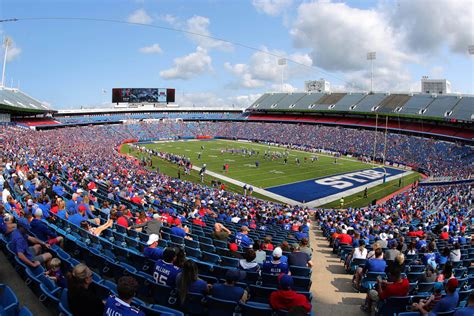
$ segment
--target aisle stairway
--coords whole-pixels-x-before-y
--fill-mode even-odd
[[[345,273],[342,265],[338,257],[334,255],[326,240],[319,229],[313,228],[310,243],[313,248],[313,254],[312,259],[313,263],[312,284],[311,291],[313,295],[312,306],[313,304],[313,315],[318,316],[334,315],[355,316],[367,315],[361,311],[359,307],[364,302],[365,294],[355,293],[351,286],[351,276]]]

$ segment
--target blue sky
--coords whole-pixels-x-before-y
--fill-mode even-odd
[[[53,108],[76,108],[80,106],[101,106],[110,101],[112,87],[160,87],[177,88],[177,103],[184,105],[249,105],[260,93],[280,90],[282,68],[284,72],[285,91],[301,91],[305,80],[324,78],[331,82],[334,90],[368,89],[370,84],[369,67],[365,54],[369,51],[377,51],[377,59],[374,63],[374,91],[419,91],[419,79],[424,75],[451,80],[454,91],[474,94],[474,56],[467,55],[467,46],[474,43],[473,2],[469,0],[328,1],[262,0],[144,0],[116,1],[110,0],[52,1],[0,0],[0,18],[20,18],[19,22],[0,24],[2,35],[12,37],[14,44],[8,57],[6,85],[17,86],[19,80],[21,89],[40,100],[50,103]],[[70,20],[29,20],[24,18],[42,18],[58,17],[106,19],[155,25],[223,38],[232,42],[254,47],[257,51],[203,37],[167,30],[127,24]],[[277,65],[278,58],[264,52],[288,58],[288,65],[283,67]]]

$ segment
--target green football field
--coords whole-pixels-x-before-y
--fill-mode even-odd
[[[176,154],[188,157],[195,166],[200,167],[206,163],[207,170],[253,185],[254,187],[265,188],[353,171],[372,168],[372,165],[366,164],[350,158],[339,158],[334,164],[334,158],[329,156],[293,150],[262,144],[223,140],[197,141],[184,141],[162,142],[140,145],[154,150]],[[356,196],[346,198],[346,206],[366,206],[368,202],[375,198],[380,198],[398,190],[399,186],[385,184],[371,189],[374,194],[369,194],[368,199]],[[159,168],[162,173],[177,177],[177,166],[154,156],[153,163],[153,169]],[[181,171],[181,178],[196,182],[200,181],[197,171],[193,171],[190,176],[186,176]],[[242,187],[217,179],[225,184],[227,189],[236,192],[242,193]],[[138,157],[142,155],[136,151],[130,151],[131,146],[123,146],[121,151]],[[417,179],[413,175],[404,177],[404,186]],[[229,169],[226,174],[223,169],[224,164],[229,164]],[[208,185],[213,177],[205,176],[205,181]],[[242,153],[243,150],[253,151],[252,155]],[[255,194],[256,196],[270,200],[273,199]],[[266,152],[272,157],[264,158]],[[285,155],[287,159],[287,164],[283,163]],[[298,157],[300,164],[295,163]],[[319,159],[312,161],[315,156]],[[259,164],[258,169],[256,165],[257,160]]]

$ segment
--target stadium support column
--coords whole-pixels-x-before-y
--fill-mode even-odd
[[[378,114],[376,114],[375,130],[374,137],[374,142],[373,159],[373,163],[375,167],[376,161],[376,151],[377,135],[378,119]]]
[[[373,92],[373,60],[377,59],[376,58],[376,52],[368,52],[367,55],[367,60],[370,60],[371,64],[371,81],[370,92]]]
[[[468,52],[470,55],[474,55],[474,45],[469,45],[468,48]]]
[[[279,59],[278,60],[278,65],[282,67],[281,70],[281,91],[283,94],[284,90],[284,82],[283,84],[284,78],[284,69],[287,63],[287,62],[286,58],[281,58]]]
[[[5,48],[3,66],[2,73],[2,77],[1,86],[4,87],[5,85],[5,72],[7,59],[8,49],[11,44],[11,40],[9,37],[5,37],[4,42],[4,46]]]

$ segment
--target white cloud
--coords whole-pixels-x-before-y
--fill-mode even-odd
[[[193,35],[189,35],[192,41],[198,45],[206,49],[217,49],[227,51],[233,50],[233,46],[229,43],[213,39],[207,36],[211,36],[211,32],[209,30],[210,22],[209,18],[201,16],[193,16],[186,21],[186,30],[193,33],[203,35],[205,36]]]
[[[11,40],[10,45],[8,49],[7,56],[7,62],[10,62],[14,60],[21,54],[22,50],[23,49],[19,48],[12,38],[10,37]],[[5,45],[3,42],[2,47],[3,52],[5,49]]]
[[[442,77],[444,74],[444,67],[440,66],[435,66],[430,69],[430,76],[434,78],[442,78]]]
[[[149,24],[153,21],[152,17],[148,15],[146,11],[143,9],[139,9],[135,11],[127,18],[128,23],[129,22],[132,23],[145,24]]]
[[[146,54],[157,54],[162,53],[162,49],[159,44],[156,43],[149,46],[143,47],[139,49],[140,52]]]
[[[383,7],[397,31],[402,33],[406,43],[410,49],[423,54],[426,53],[433,54],[433,50],[437,50],[446,46],[452,51],[458,53],[466,54],[468,45],[472,44],[473,38],[473,22],[474,2],[471,0],[438,0],[434,1],[426,0],[420,0],[416,1],[408,0],[398,0],[395,8]]]
[[[271,91],[277,92],[281,92],[282,91],[287,93],[296,92],[299,90],[299,89],[288,83],[283,83],[283,88],[281,84],[272,84],[271,87]]]
[[[289,8],[292,4],[293,0],[253,0],[252,2],[253,6],[257,9],[258,12],[261,12],[267,14],[271,16],[277,16],[281,14],[285,9]]]
[[[238,81],[230,85],[237,88],[246,88],[251,89],[264,87],[269,83],[276,83],[281,82],[282,72],[285,80],[297,78],[303,78],[309,74],[312,70],[306,66],[311,66],[312,61],[309,55],[296,53],[289,55],[283,51],[273,50],[268,50],[265,46],[259,51],[255,52],[250,59],[249,64],[237,63],[239,64],[232,64],[227,61],[224,65],[225,69],[234,75]],[[287,66],[282,69],[283,66],[278,65],[278,59],[280,58],[275,56],[285,56],[288,60]]]
[[[160,72],[160,76],[165,79],[180,79],[187,80],[197,76],[204,73],[209,70],[212,70],[212,59],[208,54],[207,50],[203,48],[198,46],[195,52],[193,52],[185,56],[176,58],[174,60],[174,66],[171,68]]]
[[[405,53],[401,35],[390,24],[384,13],[375,9],[363,9],[353,8],[344,3],[325,2],[303,3],[298,7],[298,15],[290,32],[296,48],[310,48],[314,65],[332,72],[342,72],[348,81],[352,82],[360,89],[368,89],[370,85],[370,77],[367,85],[367,79],[369,64],[366,58],[367,52],[377,51],[377,58],[374,62],[374,76],[377,80],[377,85],[374,85],[374,89],[386,89],[397,85],[410,78],[409,74],[404,67],[405,63],[417,61],[418,56]]]
[[[178,17],[170,14],[166,14],[164,15],[160,15],[156,18],[159,20],[167,23],[173,26],[178,26],[180,22]]]

